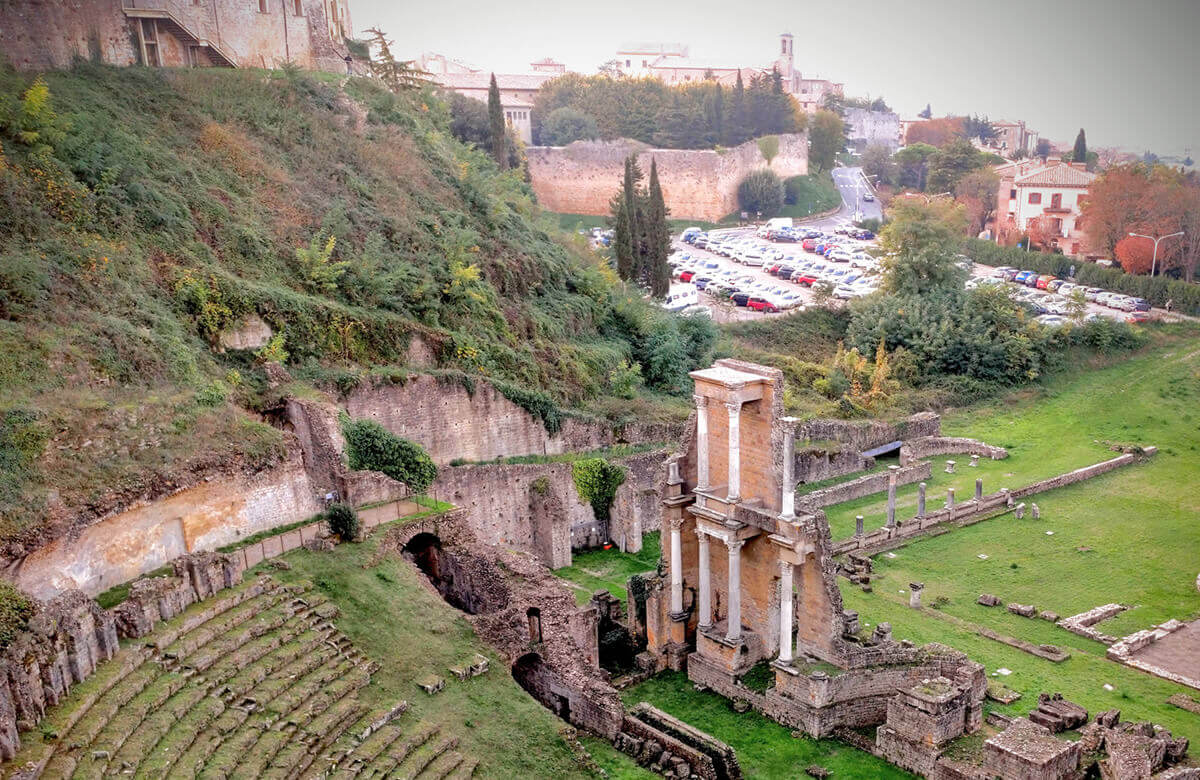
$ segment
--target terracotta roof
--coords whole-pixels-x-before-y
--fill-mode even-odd
[[[444,86],[454,89],[489,89],[491,73],[479,72],[477,73],[437,73],[433,75],[436,82]],[[538,90],[544,82],[559,77],[557,73],[537,73],[533,74],[496,74],[498,87],[503,90]]]
[[[1088,187],[1097,176],[1092,173],[1077,169],[1066,163],[1040,169],[1016,178],[1014,184],[1017,186]]]

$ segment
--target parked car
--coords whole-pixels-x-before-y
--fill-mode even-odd
[[[1043,290],[1047,289],[1047,285],[1056,278],[1051,275],[1041,275],[1036,277],[1032,285],[1029,285]]]
[[[863,193],[862,200],[866,202],[873,202],[875,199],[874,195],[868,191]]]
[[[1030,271],[1018,271],[1011,280],[1015,283],[1024,285],[1026,281],[1034,272]]]
[[[1152,307],[1148,300],[1141,298],[1132,298],[1134,306],[1133,311],[1136,312],[1149,312]]]
[[[813,271],[803,272],[798,278],[792,280],[799,283],[801,286],[810,287],[820,279]]]
[[[763,297],[750,297],[747,303],[747,307],[753,310],[771,313],[779,311],[779,308],[771,301]]]
[[[1050,292],[1056,292],[1065,284],[1065,280],[1056,279],[1052,279],[1047,282],[1044,288],[1045,289]]]
[[[694,277],[696,272],[692,270],[688,270],[681,273],[679,277],[679,281],[684,282],[690,282]]]
[[[1089,302],[1096,302],[1099,295],[1104,291],[1099,288],[1089,287],[1090,288],[1085,288],[1084,293],[1085,300]]]
[[[1045,314],[1035,317],[1036,321],[1047,327],[1060,327],[1068,323],[1067,319],[1059,315],[1053,314]]]
[[[1134,324],[1139,324],[1149,321],[1151,318],[1148,312],[1146,311],[1135,310],[1127,314],[1124,319],[1127,323]]]
[[[744,292],[741,291],[734,293],[730,296],[730,300],[737,306],[743,307],[747,305],[751,295],[749,292]]]

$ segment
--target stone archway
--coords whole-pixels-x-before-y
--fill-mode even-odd
[[[571,704],[570,699],[556,682],[555,676],[539,653],[531,652],[519,657],[512,667],[512,676],[519,685],[537,701],[564,721],[571,722]]]
[[[490,613],[505,608],[510,600],[508,588],[490,563],[483,559],[461,552],[443,549],[441,539],[433,533],[423,532],[415,535],[403,548],[403,555],[420,569],[439,593],[449,604],[471,615]]]

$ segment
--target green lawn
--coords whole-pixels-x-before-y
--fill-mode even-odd
[[[764,780],[802,777],[805,768],[815,764],[830,770],[833,777],[872,780],[888,778],[909,778],[913,776],[869,754],[834,740],[820,740],[791,736],[791,730],[755,712],[735,713],[727,699],[713,692],[698,692],[683,673],[666,672],[621,692],[627,707],[645,701],[705,731],[735,749],[744,777]]]
[[[1026,695],[1007,710],[1023,712],[1032,707],[1039,691],[1057,691],[1093,710],[1118,707],[1126,718],[1151,719],[1193,739],[1200,737],[1200,718],[1163,703],[1169,694],[1188,690],[1104,659],[1104,645],[1072,634],[1045,621],[1027,619],[974,604],[980,593],[993,593],[1006,602],[1028,603],[1066,616],[1112,601],[1135,606],[1101,625],[1102,631],[1121,636],[1170,618],[1200,617],[1200,595],[1193,584],[1200,567],[1200,496],[1195,487],[1200,470],[1200,340],[1192,338],[1150,349],[1129,361],[1083,374],[1063,375],[1017,397],[947,415],[942,426],[948,434],[971,436],[1011,448],[1014,457],[979,468],[990,491],[992,478],[1013,486],[1112,455],[1103,444],[1106,440],[1158,445],[1160,452],[1147,463],[1127,467],[1083,483],[1039,495],[1040,521],[1008,515],[923,540],[875,558],[879,578],[868,595],[843,582],[847,607],[859,610],[865,622],[889,620],[898,637],[947,643],[965,651],[992,669],[1003,666],[1014,671],[1001,681]],[[982,626],[1035,643],[1050,643],[1069,648],[1074,657],[1057,666],[974,634],[972,626]],[[906,589],[911,581],[925,582],[924,604],[948,598],[941,611],[958,622],[940,619],[937,610],[908,610]],[[843,535],[854,506],[830,508]],[[883,501],[864,499],[860,502],[876,520],[882,519]],[[901,504],[910,507],[916,488],[903,490]],[[930,489],[948,482],[937,470]],[[966,469],[959,476],[971,481],[976,470]]]
[[[796,193],[795,203],[785,205],[779,216],[800,219],[838,207],[842,201],[829,172],[817,174],[792,177],[786,180],[785,185]]]
[[[564,579],[575,592],[577,602],[582,605],[589,601],[593,593],[599,590],[606,590],[624,602],[627,598],[626,585],[628,578],[634,574],[652,571],[656,568],[660,555],[660,536],[659,531],[643,535],[643,547],[639,553],[631,555],[623,553],[617,548],[588,551],[575,554],[571,565],[555,570],[555,574]]]
[[[295,551],[283,557],[293,567],[286,571],[267,570],[284,582],[308,581],[337,604],[342,613],[333,621],[361,650],[381,665],[362,695],[363,702],[383,708],[403,699],[411,704],[404,718],[442,724],[443,733],[459,736],[461,752],[481,761],[476,776],[500,778],[527,777],[589,777],[559,733],[564,724],[533,700],[512,680],[507,664],[476,636],[464,616],[420,584],[418,570],[406,561],[392,557],[370,566],[379,533],[360,544],[342,544],[330,552]],[[465,682],[457,681],[447,669],[470,658],[479,652],[491,659],[492,667],[487,674]],[[613,748],[598,740],[587,747],[601,765],[620,765],[621,758]],[[432,672],[447,679],[446,689],[432,698],[421,691],[415,681]]]

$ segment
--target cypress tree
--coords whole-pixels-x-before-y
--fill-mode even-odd
[[[1085,132],[1083,128],[1081,128],[1075,140],[1072,156],[1072,161],[1086,163],[1088,153]]]
[[[491,152],[501,170],[506,170],[508,166],[507,141],[507,128],[502,108],[500,95],[495,75],[492,72],[490,82],[488,96],[488,109],[490,130]]]
[[[739,68],[737,75],[732,97],[730,115],[727,123],[728,145],[737,145],[746,139],[746,114],[744,85]]]
[[[724,119],[724,109],[723,88],[720,83],[716,83],[713,98],[713,123],[712,130],[716,142],[719,143],[724,139],[723,129]]]
[[[670,237],[667,219],[667,212],[657,172],[656,161],[652,160],[649,182],[647,232],[648,237],[646,262],[648,266],[647,273],[651,295],[656,298],[664,298],[668,292],[670,285],[670,270],[667,262],[670,250]]]
[[[614,235],[613,244],[618,276],[623,280],[628,281],[632,280],[634,275],[634,260],[631,215],[626,189],[631,180],[630,159],[625,160],[625,175],[622,186],[614,198],[611,206],[614,216]]]

